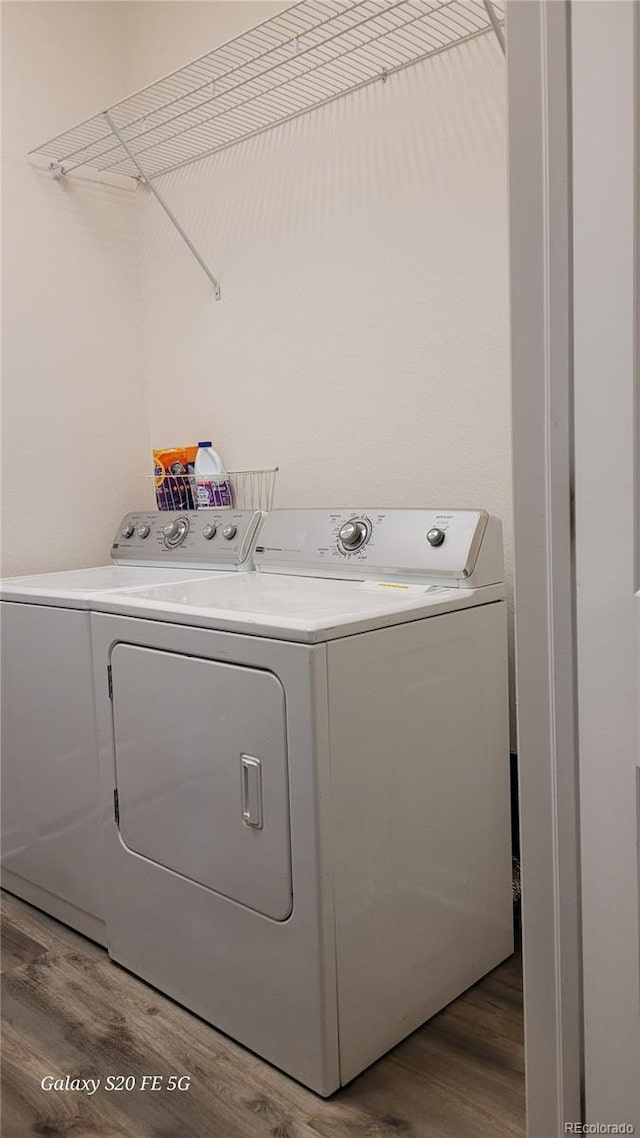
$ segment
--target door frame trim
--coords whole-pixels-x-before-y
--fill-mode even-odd
[[[625,0],[572,0],[572,72],[575,353],[575,496],[577,676],[579,719],[583,987],[585,1056],[585,1122],[620,1121],[640,1128],[640,964],[638,882],[638,724],[640,680],[636,623],[638,578],[637,454],[638,434],[636,309],[637,299],[637,66],[638,4]]]
[[[574,576],[572,541],[573,481],[572,235],[570,6],[567,0],[509,0],[507,7],[508,161],[510,192],[511,354],[512,368],[518,738],[520,784],[527,1123],[528,1138],[551,1138],[564,1132],[564,1122],[582,1120],[582,1047]]]

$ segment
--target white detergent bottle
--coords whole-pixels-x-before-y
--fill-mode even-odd
[[[228,508],[232,506],[232,496],[230,483],[221,459],[210,441],[198,442],[198,448],[194,468],[196,495],[196,507],[200,509],[217,508]]]

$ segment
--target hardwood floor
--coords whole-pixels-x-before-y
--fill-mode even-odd
[[[523,1031],[520,960],[512,957],[333,1097],[323,1101],[108,960],[106,951],[16,898],[3,893],[3,1053],[2,1138],[26,1138],[30,1135],[70,1136],[76,1138],[520,1138],[524,1133]],[[101,1080],[101,1087],[91,1096],[76,1090],[42,1090],[40,1084],[44,1076],[65,1077]],[[136,1076],[135,1090],[106,1091],[107,1075]],[[163,1075],[163,1090],[138,1089],[142,1075]],[[169,1091],[165,1086],[170,1075],[190,1076],[190,1089]]]

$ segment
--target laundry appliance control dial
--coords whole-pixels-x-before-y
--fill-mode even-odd
[[[223,538],[229,541],[233,539],[237,532],[237,525],[229,524],[224,526],[222,533]]]
[[[133,536],[134,532],[134,526],[131,522],[127,522],[123,527],[120,532],[122,537],[127,539]]]
[[[432,547],[437,547],[443,544],[445,540],[445,532],[441,529],[437,527],[432,527],[427,534],[427,540]]]
[[[202,535],[207,541],[212,539],[215,535],[217,531],[217,525],[210,523],[212,524],[208,524],[203,528]]]
[[[143,539],[148,537],[150,533],[150,526],[148,523],[144,523],[143,525],[138,528],[137,533],[139,538]]]
[[[350,552],[357,550],[364,545],[369,535],[368,527],[364,521],[355,520],[346,523],[342,525],[339,531],[338,536],[340,544],[344,549]]]
[[[165,547],[174,548],[182,544],[189,530],[189,523],[186,518],[182,517],[168,522],[163,528],[163,532],[165,540]]]

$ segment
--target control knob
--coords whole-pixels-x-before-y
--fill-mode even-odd
[[[338,535],[341,545],[347,550],[352,551],[361,547],[365,542],[367,538],[368,532],[366,524],[361,521],[353,521],[345,523],[340,529]]]
[[[228,524],[224,526],[222,532],[223,538],[229,541],[233,539],[237,532],[237,527],[232,524]]]
[[[137,529],[138,538],[139,537],[143,539],[149,536],[150,530],[150,524],[145,523]]]
[[[133,535],[134,531],[134,526],[130,521],[123,526],[121,530],[121,536],[128,539]]]
[[[437,527],[432,527],[427,534],[427,540],[432,547],[437,547],[443,544],[445,540],[445,532],[441,529]]]
[[[163,528],[163,532],[165,539],[165,544],[167,547],[174,548],[180,545],[186,536],[189,528],[189,524],[186,518],[181,517],[167,522]]]
[[[202,534],[205,540],[211,540],[215,535],[217,531],[217,526],[212,523],[206,525],[203,529]]]

